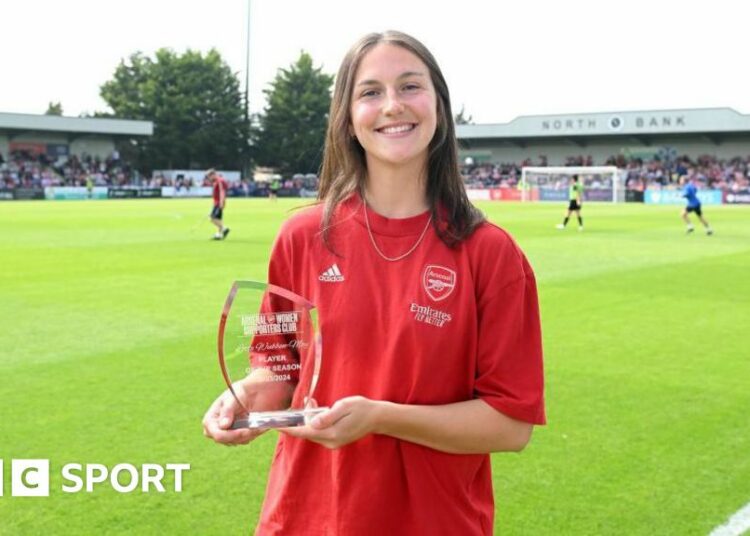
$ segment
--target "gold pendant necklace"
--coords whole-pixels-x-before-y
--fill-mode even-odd
[[[392,262],[398,261],[410,255],[420,244],[426,234],[432,220],[432,215],[429,217],[424,229],[415,244],[405,253],[396,257],[388,257],[381,251],[377,245],[369,223],[367,202],[363,199],[366,226],[370,240],[374,248],[381,258],[387,261]]]

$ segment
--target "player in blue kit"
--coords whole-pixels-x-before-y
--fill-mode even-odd
[[[689,218],[689,213],[694,212],[705,227],[707,235],[712,235],[713,231],[706,219],[703,217],[701,203],[697,196],[697,188],[693,179],[683,176],[680,183],[683,187],[683,192],[682,197],[686,197],[687,204],[682,213],[682,218],[685,222],[687,226],[686,233],[689,234],[694,231],[694,227]]]

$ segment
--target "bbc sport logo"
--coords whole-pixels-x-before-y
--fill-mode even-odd
[[[45,497],[49,496],[49,460],[39,459],[15,459],[11,461],[11,495],[18,497]],[[3,460],[0,460],[0,496],[3,496],[3,483],[4,479],[3,466]]]
[[[61,468],[62,485],[60,491],[65,493],[92,492],[98,486],[107,484],[118,493],[130,493],[138,489],[145,494],[154,491],[161,493],[172,492],[179,493],[183,491],[183,473],[190,470],[190,464],[182,463],[169,463],[165,464],[143,463],[140,467],[127,463],[119,463],[110,468],[106,465],[95,463],[82,464],[68,463]],[[50,497],[50,461],[46,459],[12,459],[10,465],[10,496],[15,497]],[[4,496],[4,460],[0,459],[0,497]],[[173,481],[171,486],[164,478],[173,472]]]

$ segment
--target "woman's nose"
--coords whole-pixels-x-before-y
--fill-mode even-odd
[[[384,113],[387,115],[394,115],[398,114],[402,112],[404,107],[400,97],[397,92],[393,91],[388,91],[385,96]]]

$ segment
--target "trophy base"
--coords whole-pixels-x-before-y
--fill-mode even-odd
[[[275,411],[261,412],[250,412],[247,417],[238,419],[233,422],[231,429],[252,429],[257,430],[301,426],[307,424],[313,417],[330,409],[326,407],[313,408],[300,410]]]

